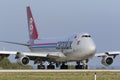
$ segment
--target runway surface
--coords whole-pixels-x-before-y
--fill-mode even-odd
[[[120,70],[0,70],[0,72],[120,72]]]

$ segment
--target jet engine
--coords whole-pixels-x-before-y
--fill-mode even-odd
[[[25,56],[20,56],[22,57],[17,58],[17,63],[21,65],[27,65],[28,64],[30,60],[29,57]]]
[[[102,64],[106,66],[108,66],[112,64],[113,62],[113,58],[111,57],[103,57],[101,61]]]
[[[21,65],[27,65],[29,62],[29,57],[25,56],[24,56],[22,57],[21,57],[17,59],[17,63]]]
[[[17,63],[21,65],[27,65],[28,64],[30,60],[28,56],[26,56],[21,52],[17,52],[15,59],[17,59]]]

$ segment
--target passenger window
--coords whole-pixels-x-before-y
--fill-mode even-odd
[[[77,38],[77,36],[74,36],[74,38]]]

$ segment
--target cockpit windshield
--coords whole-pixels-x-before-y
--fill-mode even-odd
[[[92,37],[89,35],[82,35],[82,37]]]

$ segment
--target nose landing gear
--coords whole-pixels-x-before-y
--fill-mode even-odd
[[[82,61],[83,65],[83,69],[88,69],[88,64],[87,66],[88,60],[84,60]]]
[[[87,66],[88,60],[81,60],[83,61],[79,61],[75,62],[78,64],[75,66],[75,69],[88,69],[88,64]],[[83,65],[80,64],[81,62],[82,64]]]

